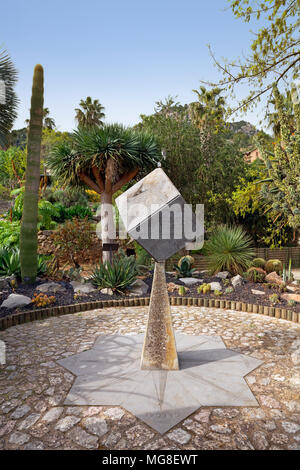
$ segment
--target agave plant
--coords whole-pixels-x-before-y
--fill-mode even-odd
[[[0,251],[0,276],[9,276],[14,275],[19,278],[21,277],[20,254],[20,250],[17,248],[3,247]],[[37,267],[37,273],[42,274],[46,272],[46,264],[44,256],[38,254]]]
[[[18,277],[20,277],[21,273],[20,260],[20,256],[19,249],[15,248],[2,248],[0,252],[0,276],[9,276],[14,275]]]
[[[177,277],[182,278],[187,277],[191,277],[195,271],[197,269],[192,268],[192,263],[193,265],[194,259],[190,256],[185,256],[179,259],[178,265],[174,265],[174,267],[177,272]]]
[[[114,255],[111,263],[106,261],[95,268],[95,269],[90,279],[95,286],[99,288],[109,288],[113,290],[121,293],[125,291],[129,285],[131,285],[136,279],[138,273],[135,258],[134,256],[125,257],[127,256]]]
[[[224,226],[219,226],[211,237],[207,242],[205,248],[205,252],[208,257],[209,267],[212,274],[226,270],[233,274],[241,274],[249,268],[252,259],[255,254],[252,243],[251,237],[239,226],[230,227]]]

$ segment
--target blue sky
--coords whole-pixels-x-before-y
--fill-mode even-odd
[[[0,6],[1,21],[0,44],[8,50],[19,72],[17,93],[20,100],[19,115],[14,128],[24,127],[24,119],[28,119],[33,70],[35,63],[41,63],[45,71],[45,103],[60,130],[71,130],[75,127],[74,110],[80,100],[88,95],[98,99],[105,107],[107,122],[121,122],[128,125],[138,122],[140,114],[151,114],[156,101],[169,95],[178,96],[178,101],[185,103],[195,100],[192,89],[199,88],[199,79],[215,81],[220,76],[213,64],[206,45],[210,43],[218,58],[235,58],[248,51],[252,36],[249,25],[234,18],[226,0],[71,0],[53,0],[46,2],[39,0],[11,0]],[[255,111],[243,117],[256,124],[260,121]]]

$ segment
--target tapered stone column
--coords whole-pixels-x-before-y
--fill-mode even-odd
[[[179,366],[173,329],[172,324],[171,312],[166,282],[165,269],[165,262],[155,262],[155,268],[149,308],[147,327],[144,342],[141,360],[141,369],[146,370],[151,370],[155,369],[162,370],[178,370]]]

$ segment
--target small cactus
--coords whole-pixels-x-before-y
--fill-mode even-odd
[[[277,294],[273,294],[269,296],[270,303],[271,302],[274,306],[277,302],[278,304],[279,298]]]
[[[185,295],[186,291],[186,290],[184,286],[180,286],[178,291],[181,296]]]
[[[225,289],[225,293],[228,294],[230,294],[235,290],[231,287],[229,287]]]
[[[274,271],[278,274],[280,274],[283,270],[282,262],[280,260],[276,259],[270,259],[272,260],[268,260],[265,264],[264,269],[267,273],[275,272]]]
[[[214,293],[215,297],[216,295],[217,297],[222,295],[222,291],[218,290],[215,290]]]
[[[255,267],[264,269],[264,268],[266,261],[262,258],[254,258],[252,262],[252,266]]]
[[[296,301],[292,299],[289,299],[288,301],[288,305],[292,307],[296,305]]]

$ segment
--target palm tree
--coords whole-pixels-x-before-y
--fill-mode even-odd
[[[86,100],[80,100],[79,106],[83,109],[75,108],[76,114],[75,118],[79,127],[103,126],[103,121],[105,117],[104,108],[98,100],[94,100],[93,101],[91,97],[87,97]]]
[[[161,158],[159,149],[152,135],[144,131],[139,131],[116,124],[109,124],[102,127],[85,128],[81,127],[73,133],[71,145],[68,141],[58,145],[53,148],[48,159],[47,164],[52,171],[52,175],[62,181],[65,185],[78,186],[86,185],[101,195],[101,227],[102,243],[111,243],[112,239],[109,232],[114,227],[112,207],[112,198],[114,193],[136,176],[141,169],[154,167]],[[108,252],[103,252],[103,261],[111,260]]]
[[[49,129],[51,130],[55,128],[55,121],[54,119],[50,117],[50,113],[49,108],[43,108],[43,128],[45,129]],[[28,128],[30,121],[31,120],[27,119],[26,118],[25,123],[27,127]]]
[[[18,101],[14,89],[17,79],[17,72],[14,65],[11,60],[6,51],[0,51],[0,147],[5,147],[7,143],[7,138],[17,114],[16,112]]]
[[[44,108],[43,111],[43,128],[46,128],[51,130],[55,128],[55,121],[54,119],[50,117],[50,113],[49,108]]]

